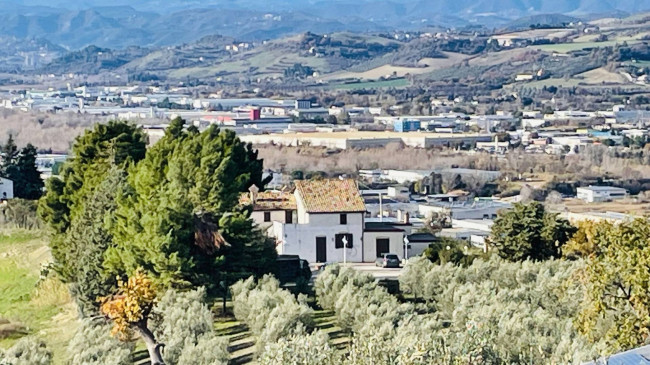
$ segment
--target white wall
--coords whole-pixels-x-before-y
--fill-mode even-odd
[[[348,249],[346,253],[346,260],[349,262],[362,262],[362,241],[363,237],[361,227],[335,226],[331,227],[296,224],[283,224],[276,222],[273,227],[275,236],[278,243],[277,249],[279,254],[292,254],[297,255],[311,263],[316,262],[316,237],[326,237],[327,246],[326,257],[326,262],[343,262],[343,248],[335,249],[335,235],[339,233],[349,233],[353,235],[353,247]]]
[[[277,210],[273,211],[270,211],[271,215],[271,222],[265,222],[264,219],[265,211],[252,211],[251,217],[255,223],[261,226],[265,226],[265,225],[269,226],[275,221],[286,223],[286,216],[284,210]],[[294,223],[296,220],[296,213],[292,212]]]
[[[363,262],[373,262],[377,259],[376,244],[376,240],[385,238],[389,240],[389,253],[395,253],[402,259],[404,255],[404,241],[403,243],[404,232],[373,232],[367,231],[363,233],[364,247],[364,253]]]
[[[340,214],[347,214],[347,224],[344,226],[358,226],[362,227],[363,221],[363,213],[307,213],[307,221],[310,225],[321,226],[340,226]]]
[[[13,181],[4,178],[0,178],[0,198],[4,198],[6,196],[7,199],[13,199],[14,196]]]

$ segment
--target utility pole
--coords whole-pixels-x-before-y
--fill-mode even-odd
[[[383,222],[383,206],[382,195],[380,191],[379,196],[379,212],[380,222]]]

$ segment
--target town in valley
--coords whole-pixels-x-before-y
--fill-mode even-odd
[[[53,365],[377,364],[650,364],[650,1],[496,1],[334,0],[327,2],[271,0],[141,2],[6,0],[0,10],[0,365]]]

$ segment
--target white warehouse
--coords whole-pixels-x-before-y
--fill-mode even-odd
[[[603,202],[610,201],[627,197],[628,193],[626,189],[621,188],[617,187],[603,186],[590,186],[584,187],[577,188],[577,198],[589,203],[598,202]]]

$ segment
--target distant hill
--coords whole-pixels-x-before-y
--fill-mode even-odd
[[[326,1],[306,0],[302,1],[286,0],[142,0],[138,1],[116,0],[3,0],[0,15],[0,36],[43,38],[71,49],[79,49],[91,45],[116,49],[134,45],[140,46],[173,45],[190,42],[210,34],[219,34],[249,41],[268,39],[310,31],[320,33],[343,31],[372,32],[396,29],[420,29],[427,26],[460,27],[470,25],[483,25],[487,27],[502,27],[522,17],[532,17],[528,21],[539,15],[539,20],[561,20],[560,15],[547,16],[542,14],[557,14],[574,17],[588,17],[592,14],[622,14],[650,10],[650,2],[634,0],[330,0]]]
[[[514,30],[521,29],[526,29],[536,27],[561,27],[571,23],[580,21],[579,18],[569,16],[561,14],[541,14],[521,18],[509,23],[505,28]]]

